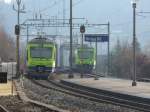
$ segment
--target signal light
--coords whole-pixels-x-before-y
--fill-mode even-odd
[[[15,25],[15,33],[16,35],[20,35],[20,26],[19,25]]]
[[[81,33],[85,33],[85,26],[83,25],[80,26],[80,31]]]

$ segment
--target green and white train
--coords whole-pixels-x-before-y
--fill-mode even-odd
[[[26,60],[26,68],[28,77],[35,78],[39,78],[44,79],[49,77],[50,73],[54,72],[56,65],[56,44],[48,39],[47,38],[43,38],[39,37],[39,38],[32,39],[29,43],[28,41],[27,47]]]
[[[75,68],[77,72],[92,73],[93,70],[95,66],[96,62],[96,52],[94,48],[90,47],[84,47],[82,48],[81,46],[79,49],[78,47],[75,51]]]

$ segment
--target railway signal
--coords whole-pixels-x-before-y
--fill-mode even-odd
[[[83,41],[85,30],[85,26],[83,25],[80,26],[80,31],[82,35],[82,41],[81,45],[82,49],[82,56],[83,54]],[[83,63],[82,65],[81,78],[83,78]]]
[[[17,68],[16,66],[17,70],[17,73],[16,74],[18,78],[20,74],[19,70],[20,72],[20,61],[19,48],[20,45],[19,44],[20,30],[20,25],[19,24],[15,26],[15,30],[16,38],[16,47],[17,45],[16,50],[16,54],[17,64]]]
[[[80,26],[80,31],[81,33],[85,33],[85,26],[83,25]]]
[[[19,25],[15,25],[15,33],[16,35],[20,35],[20,26]]]

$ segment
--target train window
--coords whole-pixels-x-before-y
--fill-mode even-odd
[[[31,57],[34,58],[51,58],[52,56],[52,48],[48,47],[45,47],[41,48],[43,47],[37,48],[38,47],[33,47],[30,49],[31,53]]]
[[[86,59],[93,58],[93,51],[78,51],[78,55],[80,59]]]

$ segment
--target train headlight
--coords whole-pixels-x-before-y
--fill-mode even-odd
[[[53,62],[52,67],[55,67],[55,62]]]
[[[83,60],[80,60],[80,64],[83,64]]]
[[[94,67],[96,65],[96,61],[94,61]]]

